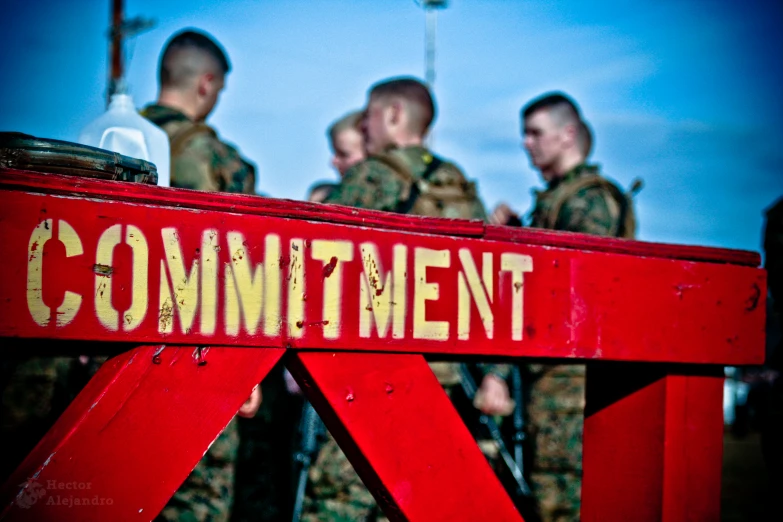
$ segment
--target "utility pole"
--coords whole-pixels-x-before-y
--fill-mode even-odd
[[[426,20],[425,31],[425,80],[431,90],[434,88],[435,76],[436,35],[437,27],[437,10],[446,8],[448,4],[448,0],[421,0],[420,4],[424,8]]]
[[[111,12],[111,23],[108,36],[110,41],[109,58],[109,74],[107,94],[107,106],[110,101],[112,95],[125,90],[124,81],[125,70],[123,53],[125,40],[153,27],[155,23],[153,20],[138,17],[126,20],[124,16],[124,0],[111,0],[112,7]]]
[[[431,92],[434,93],[435,71],[436,41],[437,19],[437,10],[446,8],[448,4],[448,0],[419,0],[418,3],[425,9],[425,81]],[[427,144],[430,148],[434,145],[434,132],[430,131],[426,139]]]

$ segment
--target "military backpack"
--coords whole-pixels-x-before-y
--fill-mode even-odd
[[[555,229],[560,212],[564,204],[571,198],[583,190],[591,188],[604,188],[612,197],[607,202],[613,215],[618,215],[618,226],[612,235],[620,238],[634,239],[636,232],[636,221],[633,203],[633,196],[641,187],[641,180],[635,179],[629,192],[623,192],[613,183],[596,174],[591,174],[580,177],[569,183],[561,185],[563,190],[556,190],[548,207],[548,211],[544,217],[544,228]]]
[[[409,191],[397,211],[400,213],[436,217],[474,219],[483,216],[484,212],[474,183],[468,181],[456,166],[426,151],[422,155],[421,160],[425,166],[423,172],[417,172],[401,155],[392,152],[370,156],[389,167],[405,181]]]

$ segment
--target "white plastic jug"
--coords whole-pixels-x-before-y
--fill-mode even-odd
[[[134,105],[132,98],[129,94],[113,94],[108,109],[105,113],[86,126],[79,135],[78,142],[83,144],[100,148],[154,163],[157,168],[159,186],[170,186],[170,149],[168,136],[164,131],[138,114]]]

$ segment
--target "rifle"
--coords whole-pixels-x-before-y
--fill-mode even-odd
[[[513,427],[514,429],[512,438],[514,453],[514,460],[521,473],[524,475],[523,446],[526,436],[524,429],[523,400],[523,392],[521,372],[519,366],[513,365],[511,370],[512,392],[512,397],[515,402],[515,406],[513,416]]]
[[[493,418],[486,414],[480,413],[479,422],[486,427],[494,442],[497,444],[499,452],[505,464],[511,473],[517,485],[517,489],[516,494],[528,497],[532,495],[530,488],[525,479],[521,467],[510,454],[506,446],[499,428]],[[470,401],[473,401],[478,390],[476,383],[468,367],[465,363],[459,363],[460,377],[460,383],[465,394]],[[521,440],[519,446],[519,461],[521,465]],[[516,408],[521,408],[519,401]]]
[[[300,422],[300,432],[301,436],[300,447],[295,456],[295,462],[301,464],[293,513],[293,522],[299,522],[301,518],[307,481],[310,467],[317,457],[320,445],[320,440],[325,432],[325,426],[309,401],[305,401],[303,408],[302,418]]]

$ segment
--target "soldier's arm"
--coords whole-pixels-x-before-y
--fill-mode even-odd
[[[256,193],[255,189],[256,179],[256,169],[254,165],[246,160],[242,159],[243,164],[247,167],[247,174],[242,181],[242,192],[246,194],[255,195]]]
[[[397,210],[405,194],[409,189],[395,172],[389,167],[380,161],[369,159],[354,166],[347,171],[341,182],[323,203],[337,204],[367,209],[387,211],[393,212]]]
[[[607,197],[612,197],[605,189],[598,187],[591,187],[581,191],[567,200],[561,209],[557,220],[556,229],[604,236],[613,235],[617,229],[619,215],[614,215],[607,202]]]
[[[215,174],[222,191],[234,193],[255,194],[255,166],[251,163],[243,158],[235,147],[225,142],[218,142],[215,147],[217,151],[217,158],[215,168]]]
[[[173,187],[210,191],[219,191],[220,187],[214,167],[219,163],[219,157],[214,138],[209,134],[193,136],[178,155],[172,158],[172,169],[171,183]]]

